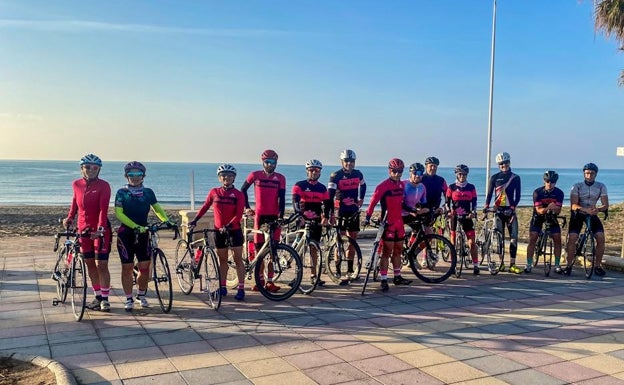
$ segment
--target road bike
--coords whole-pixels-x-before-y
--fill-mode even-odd
[[[595,255],[596,243],[594,233],[591,227],[591,215],[585,215],[585,228],[584,232],[580,234],[575,244],[576,256],[583,256],[583,266],[586,279],[591,279],[594,273],[596,267],[595,264]],[[606,211],[604,216],[605,220],[609,217]]]
[[[165,313],[169,313],[172,307],[173,297],[171,282],[172,282],[170,268],[165,254],[163,250],[159,248],[158,243],[159,240],[158,231],[165,229],[171,229],[174,233],[173,240],[177,239],[179,235],[179,230],[177,226],[167,222],[156,222],[146,226],[148,237],[148,252],[151,262],[151,278],[154,283],[155,292],[158,299],[161,310]],[[139,272],[136,264],[134,265],[133,272],[135,283]],[[135,233],[136,237],[134,242],[138,242],[138,233]]]
[[[360,213],[358,212],[351,217],[339,217],[334,225],[326,227],[322,240],[323,247],[326,257],[326,267],[328,275],[333,282],[338,283],[345,281],[350,282],[358,279],[362,268],[362,252],[356,240],[347,235],[342,233],[340,229],[344,228],[345,224],[353,220],[359,220]],[[351,270],[349,268],[348,256],[350,251],[354,254]]]
[[[253,275],[258,290],[265,298],[275,301],[281,301],[289,298],[298,291],[303,275],[303,263],[299,254],[290,246],[275,239],[275,234],[280,227],[293,221],[293,217],[271,221],[260,226],[260,229],[253,229],[253,217],[243,216],[243,223],[244,244],[243,251],[243,262],[247,279],[250,280]],[[229,267],[227,278],[227,287],[235,287],[239,284],[236,274],[236,266],[231,252],[228,258]],[[272,282],[281,289],[273,293],[264,286],[259,282]],[[257,251],[253,239],[254,234],[262,235],[264,241]]]
[[[386,220],[387,213],[381,220],[372,220],[373,227],[377,227],[377,231],[375,239],[374,239],[370,257],[366,263],[366,267],[367,271],[365,277],[361,293],[361,296],[365,294],[366,287],[373,271],[379,268],[379,261],[381,256],[378,252],[384,231],[388,224]]]
[[[556,223],[560,219],[562,220],[561,229],[566,228],[566,218],[562,216],[558,216],[552,213],[547,213],[544,222],[544,229],[540,231],[535,247],[533,266],[537,267],[541,256],[543,262],[544,274],[547,278],[550,275],[552,263],[552,259],[554,254],[554,242],[552,236],[552,225]]]
[[[444,207],[439,209],[434,215],[435,216],[431,226],[433,233],[442,236],[447,239],[450,239],[450,227],[449,218],[447,214],[449,210]],[[443,250],[444,248],[444,244],[438,245],[438,249]],[[445,258],[448,256],[444,255],[442,256]]]
[[[480,264],[487,263],[487,267],[491,275],[497,275],[504,260],[504,251],[505,251],[503,234],[496,227],[496,209],[488,209],[485,210],[483,220],[483,225],[477,237],[476,242],[481,258]]]
[[[178,243],[176,249],[175,266],[176,274],[179,286],[182,292],[187,295],[192,292],[196,279],[200,282],[200,291],[206,293],[208,298],[207,302],[210,308],[218,310],[222,302],[220,284],[221,279],[218,260],[216,252],[208,240],[208,234],[216,231],[213,229],[203,229],[195,232],[191,227],[186,234],[187,239],[181,239]],[[193,241],[194,234],[203,234],[202,238]]]
[[[282,239],[283,243],[290,244],[293,249],[298,253],[302,260],[303,266],[303,277],[299,286],[299,291],[304,294],[311,294],[319,284],[320,278],[323,271],[323,256],[321,248],[317,241],[310,239],[310,230],[312,226],[321,226],[316,220],[303,219],[304,224],[304,228],[296,229],[297,223],[303,218],[300,214],[296,214],[292,217],[295,226],[291,232],[288,225],[288,232],[282,232]],[[304,277],[307,271],[309,278]],[[316,258],[316,263],[314,260],[314,255]]]
[[[456,215],[457,222],[456,225],[455,249],[457,254],[457,259],[458,259],[455,270],[455,276],[460,279],[462,272],[463,268],[469,269],[472,263],[472,259],[470,251],[470,247],[468,245],[468,238],[465,232],[461,222],[467,219],[473,220],[470,215]]]

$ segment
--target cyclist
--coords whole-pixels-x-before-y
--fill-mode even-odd
[[[87,308],[93,310],[99,309],[106,312],[110,311],[110,305],[108,300],[110,289],[110,274],[108,266],[112,235],[111,226],[107,216],[111,193],[110,185],[98,177],[102,166],[102,160],[94,154],[87,154],[79,161],[82,177],[72,182],[73,196],[71,206],[67,216],[63,221],[64,227],[71,227],[77,213],[78,219],[76,227],[78,232],[90,231],[90,237],[80,238],[81,253],[84,257],[95,298],[91,303],[87,304]]]
[[[468,244],[473,265],[473,275],[479,275],[480,271],[478,265],[478,251],[475,242],[475,236],[474,223],[472,219],[476,217],[477,199],[477,194],[476,187],[472,184],[467,182],[467,177],[469,173],[469,167],[463,164],[459,164],[455,168],[456,181],[453,184],[449,185],[446,193],[447,205],[450,209],[451,216],[450,229],[451,241],[455,246],[457,224],[461,225],[468,239]],[[470,217],[460,218],[456,216],[466,216]]]
[[[245,199],[243,193],[235,188],[234,183],[237,173],[236,167],[226,163],[217,167],[217,174],[222,186],[210,190],[204,203],[193,220],[189,222],[189,226],[195,227],[198,221],[212,206],[214,213],[214,228],[220,231],[215,233],[215,245],[219,261],[219,268],[221,277],[220,288],[220,296],[227,296],[226,285],[228,268],[228,253],[231,248],[235,262],[238,281],[237,293],[234,298],[241,301],[245,298],[244,282],[245,278],[245,268],[242,258],[242,249],[244,238],[241,226],[241,222],[244,211]],[[228,236],[230,241],[228,246]]]
[[[519,267],[515,265],[517,251],[518,235],[518,222],[515,211],[520,200],[521,188],[521,184],[520,177],[511,171],[510,162],[510,156],[507,152],[503,152],[496,155],[496,161],[501,171],[491,176],[489,183],[484,211],[488,209],[493,196],[495,196],[494,203],[497,210],[495,214],[496,220],[496,227],[504,235],[504,226],[507,227],[510,238],[510,264],[509,271],[513,273],[520,274],[523,270]],[[502,260],[498,271],[504,271],[505,267]]]
[[[124,174],[128,183],[116,192],[115,201],[115,214],[121,224],[117,231],[117,249],[122,263],[121,278],[122,285],[126,298],[124,307],[127,312],[132,311],[134,303],[133,296],[133,271],[135,255],[138,262],[139,273],[136,279],[137,283],[137,298],[142,308],[150,307],[146,297],[151,260],[148,251],[148,235],[146,227],[148,223],[148,215],[151,208],[161,221],[174,225],[158,202],[152,189],[145,187],[143,183],[146,173],[146,167],[138,161],[131,161],[124,166]]]
[[[331,213],[331,201],[329,193],[326,187],[317,180],[321,177],[322,164],[319,160],[313,159],[306,162],[305,166],[307,175],[307,179],[295,183],[292,190],[292,202],[295,213],[301,214],[305,219],[312,220],[317,224],[310,226],[310,239],[320,242],[322,231],[322,226],[326,226]],[[318,256],[315,249],[312,255],[311,280],[314,285],[316,278],[316,265],[318,262]],[[319,279],[316,283],[319,286],[323,286],[325,282]]]
[[[556,217],[561,211],[564,198],[564,194],[562,190],[556,187],[559,175],[556,171],[549,170],[544,173],[543,177],[544,185],[534,190],[533,197],[534,207],[529,229],[529,240],[527,248],[527,263],[524,271],[530,274],[533,264],[533,259],[536,243],[540,232],[545,221],[549,221],[551,234],[554,246],[555,262],[555,271],[561,273],[560,263],[561,255],[561,229]]]
[[[401,256],[405,234],[404,226],[402,218],[403,199],[405,187],[401,178],[404,168],[404,162],[400,159],[394,158],[389,161],[388,168],[389,178],[381,182],[375,189],[367,210],[364,225],[368,225],[377,203],[381,202],[381,217],[386,217],[387,226],[382,237],[383,242],[382,255],[380,266],[381,289],[384,293],[389,290],[387,279],[389,260],[391,257],[394,270],[394,281],[396,285],[405,284],[406,280],[403,279],[400,274],[401,265]]]
[[[448,186],[444,178],[438,175],[437,174],[437,170],[440,163],[439,159],[434,156],[426,157],[425,164],[425,173],[423,174],[422,181],[426,189],[426,196],[427,206],[430,210],[432,214],[442,212],[441,206],[442,200],[442,196],[445,196]]]
[[[359,170],[355,169],[356,154],[353,150],[345,149],[340,154],[342,169],[332,173],[329,178],[328,187],[330,198],[334,203],[334,208],[338,208],[338,217],[343,219],[341,228],[339,229],[343,235],[346,233],[356,241],[360,228],[360,219],[358,213],[363,203],[366,191],[366,185],[363,174]],[[354,262],[355,250],[350,246],[347,253],[347,279],[341,281],[340,285],[346,285],[351,280],[359,278],[354,276]],[[336,260],[336,268],[335,273],[336,277],[341,277],[340,262]]]
[[[567,248],[567,266],[564,273],[570,276],[576,253],[575,245],[587,216],[591,218],[591,228],[596,241],[595,258],[595,273],[599,276],[604,276],[605,272],[601,265],[605,247],[605,242],[604,229],[602,223],[597,215],[600,212],[605,212],[605,219],[608,215],[609,203],[607,189],[603,183],[595,181],[598,171],[598,166],[593,163],[588,163],[583,166],[584,181],[574,184],[571,190],[570,196],[571,208],[571,215],[569,227]],[[602,206],[595,207],[599,199]]]
[[[268,149],[261,154],[263,169],[251,172],[247,177],[243,183],[241,189],[245,199],[246,215],[254,215],[254,229],[259,229],[262,224],[269,223],[279,218],[283,218],[285,209],[285,197],[286,181],[284,176],[274,171],[277,165],[278,155],[274,150]],[[281,288],[272,282],[273,276],[273,267],[269,265],[268,272],[268,281],[265,286],[268,292],[276,292]],[[251,185],[254,185],[255,210],[251,210],[247,191]],[[264,242],[263,234],[254,234],[255,250],[260,250]],[[281,232],[279,228],[274,234],[275,240],[279,241]],[[254,284],[253,291],[257,291],[257,287]],[[262,281],[257,283],[263,285],[266,284]]]

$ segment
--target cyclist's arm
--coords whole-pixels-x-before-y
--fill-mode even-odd
[[[485,204],[484,208],[488,208],[490,204],[492,197],[494,189],[495,181],[495,175],[490,176],[490,180],[488,184],[488,188],[486,197]]]
[[[300,188],[298,185],[294,185],[296,186],[293,186],[292,195],[292,201],[293,209],[295,213],[300,214],[301,212],[301,199]]]
[[[212,190],[211,190],[208,195],[205,202],[204,203],[198,212],[195,217],[191,222],[194,224],[196,224],[210,208],[213,202],[212,194]]]
[[[279,191],[279,198],[278,196],[279,202],[279,218],[283,218],[285,213],[285,193],[286,189],[284,188],[280,188]]]
[[[250,207],[248,196],[248,189],[251,185],[252,184],[247,181],[244,181],[241,187],[241,191],[243,195],[245,208],[249,209]]]
[[[73,222],[77,212],[78,208],[75,193],[72,198],[72,200],[68,214],[64,222],[64,226],[67,226]]]
[[[371,217],[374,212],[375,207],[380,200],[382,195],[381,189],[379,187],[375,189],[367,210],[366,213],[366,217],[367,219]]]
[[[600,212],[604,212],[608,211],[609,207],[608,195],[604,195],[600,197],[600,199],[602,206],[597,208],[598,211]]]
[[[584,213],[585,212],[579,203],[579,196],[577,190],[576,192],[574,186],[573,188],[570,197],[571,209],[572,211],[576,211],[576,210],[580,211]]]
[[[157,217],[163,222],[168,222],[169,220],[167,214],[159,203],[153,203],[155,204],[151,205],[152,208]]]
[[[367,186],[364,180],[362,178],[361,183],[359,189],[358,202],[358,206],[362,207],[361,206],[363,203],[365,197]]]
[[[140,227],[140,226],[131,219],[124,213],[123,208],[124,207],[115,207],[115,215],[120,222],[127,227],[131,229],[134,229]]]
[[[110,186],[106,181],[102,183],[102,188],[100,192],[99,207],[98,226],[98,230],[108,227],[108,211],[111,195],[111,191]]]
[[[519,204],[521,196],[521,181],[520,177],[516,175],[510,186],[512,190],[512,201],[510,202],[510,206],[514,211],[518,204]]]

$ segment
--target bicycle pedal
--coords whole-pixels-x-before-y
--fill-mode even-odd
[[[55,297],[52,301],[52,306],[59,306],[57,305],[61,302],[56,298]]]

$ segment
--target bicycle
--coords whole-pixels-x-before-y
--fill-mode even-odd
[[[575,245],[576,255],[583,257],[583,266],[586,279],[590,279],[594,273],[595,269],[595,239],[593,231],[591,228],[591,216],[586,214],[585,221],[585,231],[580,234]],[[604,217],[605,221],[608,217],[608,212],[605,212]]]
[[[171,277],[170,270],[166,256],[162,249],[158,248],[158,231],[165,229],[173,229],[174,233],[173,241],[179,237],[179,231],[177,225],[172,225],[167,222],[156,222],[146,226],[148,237],[148,254],[151,260],[151,271],[152,281],[154,282],[155,290],[161,309],[164,313],[169,313],[172,307],[173,295],[171,283]],[[135,283],[139,272],[136,263],[133,269],[133,274]],[[135,232],[135,242],[138,242],[138,232]]]
[[[447,217],[448,209],[445,208],[447,207],[443,207],[441,212],[434,214],[435,216],[431,227],[434,234],[437,234],[447,239],[450,239],[450,225],[448,215]],[[444,249],[444,244],[438,245],[438,249]],[[443,258],[447,259],[448,255],[443,255]]]
[[[369,259],[366,264],[367,273],[366,273],[361,293],[361,296],[365,294],[366,287],[370,278],[371,274],[374,270],[378,269],[379,261],[381,256],[378,250],[384,232],[387,225],[386,218],[387,214],[380,220],[372,220],[373,226],[377,228],[376,236],[373,242],[373,246],[371,251],[371,255]]]
[[[319,284],[320,278],[323,271],[323,260],[321,248],[318,242],[310,239],[310,230],[311,226],[320,226],[320,224],[314,220],[304,219],[304,227],[300,229],[296,229],[296,221],[300,218],[304,218],[299,214],[294,214],[293,218],[295,225],[295,230],[282,234],[283,243],[288,243],[289,239],[295,237],[290,244],[293,249],[298,253],[302,260],[304,272],[309,271],[311,274],[309,281],[303,278],[299,287],[299,291],[304,294],[311,294]],[[314,264],[313,255],[316,255],[316,264]],[[288,229],[290,230],[290,225]]]
[[[191,228],[186,232],[187,240],[181,239],[176,246],[176,257],[175,261],[177,280],[182,293],[189,295],[192,291],[194,286],[195,280],[200,279],[200,291],[208,294],[208,303],[209,307],[215,310],[219,309],[222,300],[221,296],[220,283],[221,279],[217,255],[214,249],[208,241],[208,234],[219,230],[206,229],[195,231]],[[202,238],[193,241],[193,234],[203,234]]]
[[[405,237],[403,252],[404,256],[408,261],[412,272],[422,281],[426,283],[441,283],[450,277],[455,271],[457,263],[457,256],[456,251],[451,242],[446,238],[438,234],[431,234],[426,232],[429,215],[416,217],[412,222],[407,223],[412,230],[411,234]]]
[[[244,246],[243,251],[243,261],[248,281],[253,276],[259,292],[266,298],[273,301],[280,301],[288,299],[298,291],[303,275],[303,263],[300,256],[291,246],[274,239],[274,235],[278,228],[293,221],[293,217],[286,219],[278,219],[262,225],[260,229],[253,229],[253,217],[244,216],[243,221]],[[228,258],[229,269],[227,279],[227,287],[235,287],[238,283],[233,256],[231,252]],[[254,244],[252,239],[248,239],[255,234],[261,234],[265,240],[259,250],[251,249],[250,245]],[[271,292],[259,282],[267,282],[271,281],[280,288],[279,292]],[[268,267],[272,265],[272,271]]]
[[[347,272],[346,278],[348,282],[358,279],[362,266],[362,252],[356,240],[349,236],[341,233],[340,229],[347,223],[353,220],[359,220],[360,213],[358,212],[349,217],[339,217],[334,225],[327,226],[323,238],[323,248],[326,252],[326,267],[328,271],[328,275],[333,282],[340,283],[343,281],[341,272]],[[350,269],[355,271],[349,271],[348,260],[348,251],[353,250],[354,256],[352,269]]]
[[[481,255],[481,259],[480,264],[482,265],[485,259],[487,262],[487,266],[491,275],[497,275],[504,260],[504,253],[505,249],[504,244],[504,237],[500,230],[496,228],[495,218],[496,212],[496,208],[488,209],[484,210],[483,224],[476,241],[477,246]],[[487,214],[493,214],[490,216]]]
[[[544,222],[544,229],[539,234],[536,242],[533,266],[537,267],[541,255],[542,256],[544,268],[544,276],[549,277],[551,270],[554,245],[551,231],[552,224],[559,219],[562,219],[563,223],[559,228],[564,229],[566,225],[566,217],[556,215],[550,212],[546,214]]]
[[[456,215],[457,222],[456,225],[455,249],[457,254],[457,259],[458,259],[455,270],[455,276],[460,279],[462,272],[463,268],[469,269],[472,262],[472,259],[470,251],[470,247],[468,245],[468,239],[463,227],[460,221],[467,219],[471,219],[470,215]]]

